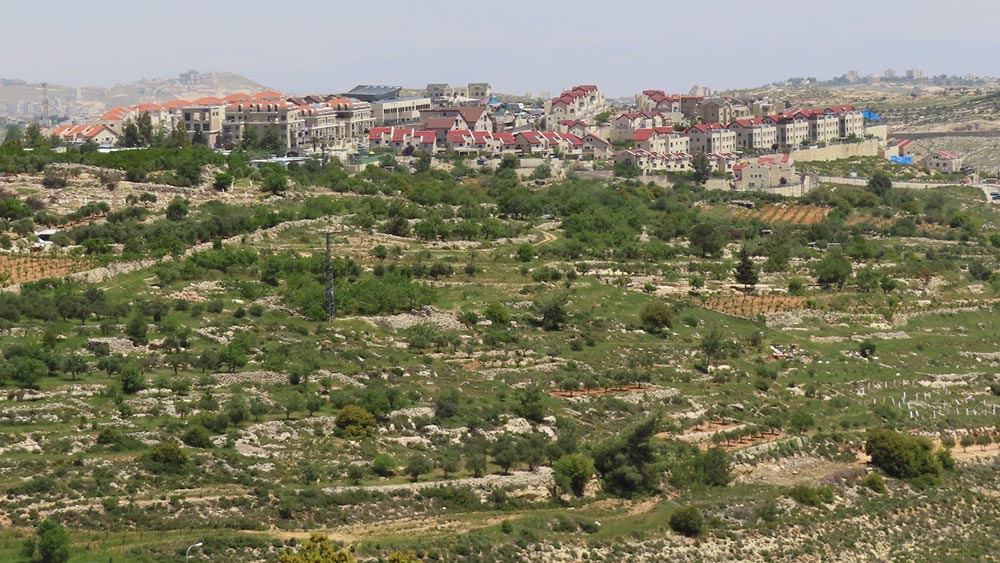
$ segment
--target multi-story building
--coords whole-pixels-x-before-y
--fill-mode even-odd
[[[688,119],[694,119],[698,117],[700,113],[700,108],[705,99],[704,96],[689,95],[679,96],[679,101],[682,115]]]
[[[778,146],[778,135],[777,126],[762,119],[751,119],[737,120],[729,124],[727,128],[736,133],[736,146],[746,150],[758,152],[776,150]]]
[[[345,134],[347,138],[360,138],[376,126],[371,103],[355,99],[333,96],[326,97],[326,103],[336,111],[337,118],[345,127]]]
[[[777,130],[777,142],[780,147],[798,147],[805,141],[810,140],[810,132],[809,123],[806,117],[800,114],[778,114],[768,116],[763,119],[764,122],[775,126]]]
[[[838,116],[838,134],[840,138],[845,138],[854,137],[859,139],[864,137],[864,121],[863,112],[849,105],[827,107],[824,111],[828,114],[832,114]]]
[[[420,123],[420,112],[431,109],[431,99],[427,97],[406,97],[392,99],[378,100],[371,103],[376,126],[396,126]]]
[[[209,97],[196,100],[182,110],[180,126],[184,128],[190,138],[200,137],[208,146],[213,147],[219,144],[222,135],[226,109],[224,100],[220,98]]]
[[[817,143],[826,143],[835,140],[839,137],[840,124],[839,119],[836,115],[827,113],[823,111],[811,110],[792,110],[791,114],[800,114],[805,116],[809,125],[809,137],[812,142]]]
[[[587,123],[579,120],[564,120],[559,122],[557,131],[563,133],[568,133],[573,134],[579,137],[586,135],[590,128]]]
[[[713,98],[704,101],[700,107],[700,116],[703,123],[730,123],[739,119],[744,119],[750,116],[751,110],[742,104],[729,99],[717,98]]]
[[[683,172],[691,170],[691,155],[684,153],[660,153],[652,152],[641,149],[631,149],[615,152],[613,158],[616,163],[624,163],[638,167],[642,174],[646,175],[657,172]]]
[[[605,159],[611,156],[613,148],[610,142],[592,133],[587,133],[581,137],[583,145],[582,150],[583,157],[597,159]]]
[[[476,99],[484,99],[492,96],[492,88],[490,83],[468,83],[468,97]]]
[[[636,131],[640,129],[647,129],[663,127],[669,122],[661,112],[657,111],[650,111],[646,112],[638,112],[622,113],[612,119],[612,123],[609,138],[613,142],[628,141],[634,137]]]
[[[632,140],[636,148],[644,150],[648,152],[669,154],[678,153],[690,153],[690,139],[686,136],[675,130],[671,127],[657,127],[659,128],[641,129],[637,130]]]
[[[694,125],[685,130],[683,134],[690,139],[690,150],[694,153],[732,153],[736,147],[736,133],[728,129],[719,123],[704,123]]]
[[[745,190],[756,190],[781,187],[797,183],[798,178],[794,167],[794,163],[788,155],[763,157],[749,163],[739,164],[733,167],[734,179],[734,185],[736,189]]]
[[[425,89],[428,96],[435,102],[448,101],[452,101],[458,98],[468,98],[477,100],[481,100],[492,96],[492,89],[490,83],[470,83],[466,86],[452,86],[446,83],[429,83]]]
[[[606,107],[604,96],[595,85],[580,85],[565,91],[558,97],[551,99],[547,104],[545,115],[545,127],[549,130],[556,130],[560,121],[571,119],[576,120],[590,121]]]
[[[493,132],[494,124],[490,114],[486,107],[445,107],[447,108],[429,109],[420,111],[420,122],[423,129],[439,129],[445,126],[447,130],[463,130]]]

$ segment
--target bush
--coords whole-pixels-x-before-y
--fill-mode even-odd
[[[696,506],[690,505],[685,505],[680,507],[671,514],[669,521],[669,525],[672,530],[683,535],[690,537],[695,537],[701,535],[704,529],[704,519],[700,511]]]
[[[593,475],[594,470],[593,460],[581,454],[569,454],[562,457],[553,464],[555,484],[566,493],[571,493],[578,497],[583,496],[586,485]]]
[[[372,471],[377,475],[381,477],[391,477],[396,473],[397,463],[391,456],[384,454],[380,454],[375,457],[372,462]]]
[[[212,446],[211,436],[206,428],[199,424],[191,426],[181,437],[182,442],[191,447],[202,448],[211,448]]]
[[[642,326],[646,331],[656,334],[660,333],[665,329],[672,328],[674,323],[674,312],[673,307],[662,301],[654,301],[645,305],[640,314],[640,318]]]
[[[356,405],[346,405],[337,412],[335,423],[341,436],[348,439],[357,439],[369,436],[373,431],[376,425],[376,421],[373,415],[366,410]]]
[[[827,486],[815,487],[805,484],[798,484],[789,491],[789,496],[797,502],[806,506],[816,507],[833,502],[833,491],[831,487]]]
[[[929,439],[882,429],[868,430],[865,447],[865,451],[871,456],[873,465],[881,469],[891,477],[907,479],[928,476],[936,477],[940,475],[942,469],[939,459],[934,455],[933,446]]]
[[[888,490],[883,477],[877,473],[871,473],[861,480],[862,485],[877,493],[884,494],[888,492]]]
[[[161,442],[152,448],[144,457],[147,467],[152,471],[156,473],[181,473],[185,471],[190,463],[190,459],[187,453],[180,448],[176,443],[170,442]]]

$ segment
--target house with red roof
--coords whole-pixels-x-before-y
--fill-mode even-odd
[[[788,155],[776,155],[759,158],[748,162],[738,163],[733,167],[734,187],[741,190],[757,190],[779,188],[799,183],[800,179],[795,170],[792,158]]]
[[[963,161],[961,157],[953,153],[945,151],[933,151],[925,161],[925,165],[934,172],[945,174],[956,174],[961,172]]]
[[[578,158],[582,156],[584,142],[578,137],[568,133],[560,133],[552,131],[548,131],[540,133],[548,140],[551,151],[565,157],[574,157]]]
[[[528,156],[536,155],[538,156],[550,154],[550,149],[549,140],[538,131],[531,130],[529,131],[522,131],[515,133],[515,145],[518,152],[523,155]]]
[[[720,123],[705,123],[693,125],[682,133],[690,139],[690,150],[694,153],[732,153],[736,148],[736,133],[728,129]]]
[[[491,132],[495,130],[494,124],[488,108],[481,106],[477,107],[449,107],[423,110],[419,112],[421,128],[426,129],[435,129],[444,125],[446,120],[452,123],[449,130],[462,130]],[[427,125],[433,121],[435,128]]]
[[[632,140],[636,130],[656,128],[666,126],[670,123],[661,112],[655,111],[647,112],[630,112],[622,113],[612,118],[612,123],[609,135],[609,140],[613,142],[619,142]]]
[[[88,142],[93,142],[101,146],[108,147],[116,145],[120,136],[104,125],[65,125],[57,128],[51,131],[50,136],[57,138],[71,144],[80,144]]]
[[[673,127],[666,126],[664,127],[638,129],[631,140],[636,148],[642,149],[650,152],[661,153],[690,153],[690,138],[675,130]]]
[[[592,133],[588,133],[581,138],[583,144],[582,151],[583,158],[598,159],[605,159],[610,158],[613,152],[612,144],[608,141]]]
[[[586,122],[579,120],[563,120],[558,123],[557,131],[561,133],[569,133],[581,137],[587,134],[589,127]]]
[[[566,120],[577,120],[588,122],[593,121],[594,117],[606,108],[606,101],[600,90],[594,85],[577,85],[547,102],[545,110],[545,129],[552,131],[558,130],[558,122]]]
[[[643,175],[647,175],[655,173],[673,173],[691,171],[691,154],[683,153],[664,153],[652,152],[641,149],[629,149],[615,152],[612,157],[616,164],[621,163],[637,166]]]

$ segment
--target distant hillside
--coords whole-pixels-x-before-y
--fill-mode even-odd
[[[264,85],[238,74],[221,72],[199,74],[195,79],[182,82],[179,77],[167,79],[144,79],[128,84],[119,84],[111,87],[99,86],[75,86],[51,84],[47,87],[52,116],[65,116],[72,120],[86,119],[115,106],[132,105],[145,102],[163,102],[178,98],[193,99],[208,96],[222,96],[239,92],[250,94],[267,89]],[[24,119],[40,117],[43,94],[41,84],[10,78],[0,78],[0,115]]]
[[[157,102],[180,98],[188,99],[209,96],[222,96],[239,92],[252,93],[267,89],[266,86],[240,75],[226,72],[202,73],[196,83],[183,84],[179,79],[145,79],[126,85],[116,85],[110,88],[84,87],[81,92],[85,101],[101,101],[109,107],[123,105],[132,105],[143,102]]]

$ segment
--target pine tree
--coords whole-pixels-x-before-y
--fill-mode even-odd
[[[746,248],[742,248],[739,253],[739,261],[734,271],[736,282],[743,284],[746,288],[751,288],[757,284],[759,280],[759,276],[757,268],[751,259],[749,253]]]

